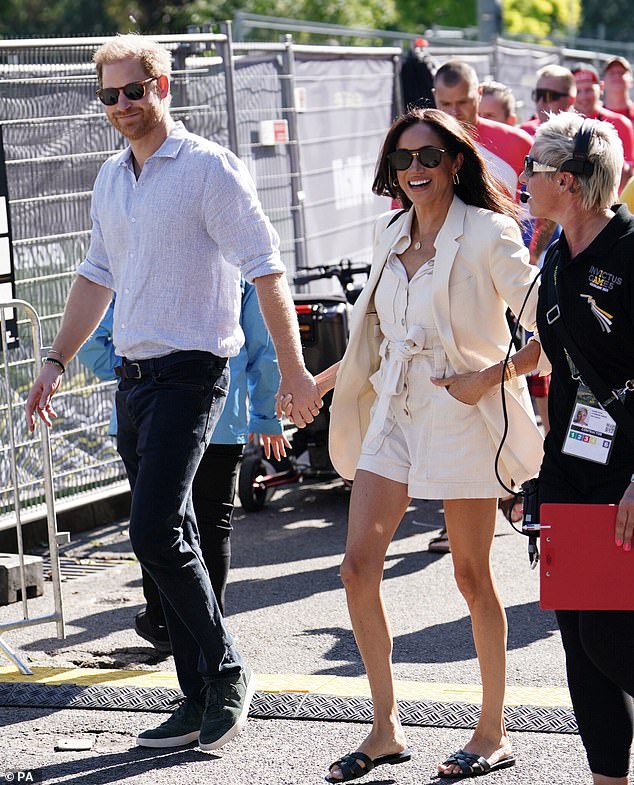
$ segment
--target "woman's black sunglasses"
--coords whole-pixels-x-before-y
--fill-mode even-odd
[[[122,87],[111,87],[101,88],[96,91],[97,96],[104,105],[109,106],[115,105],[119,99],[119,93],[122,92],[127,99],[131,101],[137,101],[143,98],[146,93],[146,84],[160,78],[155,76],[142,80],[129,83]]]
[[[411,165],[415,156],[421,165],[427,168],[435,168],[441,163],[442,155],[448,151],[434,146],[425,146],[416,150],[398,149],[392,152],[387,155],[388,160],[394,170],[399,171],[407,170]]]

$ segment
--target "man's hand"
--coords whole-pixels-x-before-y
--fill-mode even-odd
[[[299,429],[313,422],[314,418],[318,415],[323,403],[314,379],[307,371],[302,374],[297,374],[291,377],[283,376],[281,380],[277,396],[278,404],[277,413],[278,417],[285,413]]]
[[[632,537],[634,530],[634,483],[630,483],[623,496],[619,504],[616,521],[615,540],[617,547],[623,547],[623,550],[630,551],[632,547]]]
[[[45,363],[29,393],[26,403],[26,413],[27,423],[30,433],[35,429],[35,413],[50,427],[52,418],[58,417],[51,404],[52,398],[60,386],[62,370],[53,363]]]
[[[445,378],[431,378],[432,383],[437,386],[446,388],[450,395],[463,403],[470,405],[475,405],[488,390],[491,386],[483,372],[471,372],[469,373],[452,375]]]

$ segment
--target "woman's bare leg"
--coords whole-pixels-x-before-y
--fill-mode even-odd
[[[478,657],[483,690],[482,710],[478,724],[470,740],[463,748],[467,752],[473,752],[486,758],[493,764],[511,753],[511,745],[504,726],[503,712],[506,681],[506,650],[507,628],[505,612],[496,588],[491,566],[490,555],[495,528],[497,499],[446,500],[444,506],[456,582],[467,603],[471,617],[474,641]],[[459,766],[441,764],[438,771],[443,774],[459,773]]]
[[[381,755],[403,751],[406,747],[405,735],[400,724],[394,691],[391,657],[392,651],[392,636],[381,594],[381,586],[385,556],[389,545],[410,501],[405,484],[395,482],[366,471],[361,470],[356,473],[351,495],[346,553],[341,569],[341,575],[346,591],[348,607],[356,641],[364,663],[370,685],[374,709],[374,720],[371,732],[357,749],[373,759]],[[339,767],[333,766],[329,774],[336,779],[342,778]]]

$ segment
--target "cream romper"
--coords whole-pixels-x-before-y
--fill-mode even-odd
[[[477,406],[466,405],[449,394],[446,388],[433,385],[429,377],[444,377],[454,373],[442,346],[432,313],[432,282],[434,259],[427,261],[409,281],[404,266],[393,250],[387,260],[374,293],[374,301],[383,337],[380,349],[381,363],[379,369],[370,379],[377,394],[371,413],[370,423],[362,445],[358,469],[363,469],[407,485],[409,497],[433,499],[470,498],[494,498],[500,495],[500,486],[493,471],[496,448]]]

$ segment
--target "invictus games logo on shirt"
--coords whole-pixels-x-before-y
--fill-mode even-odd
[[[594,288],[598,289],[605,292],[611,291],[614,287],[622,284],[622,277],[613,274],[600,269],[594,266],[590,266],[589,273],[589,285]]]
[[[594,299],[591,295],[584,294],[580,294],[580,297],[587,300],[592,313],[598,321],[601,327],[604,332],[610,333],[612,325],[613,315],[602,309],[597,305]]]

